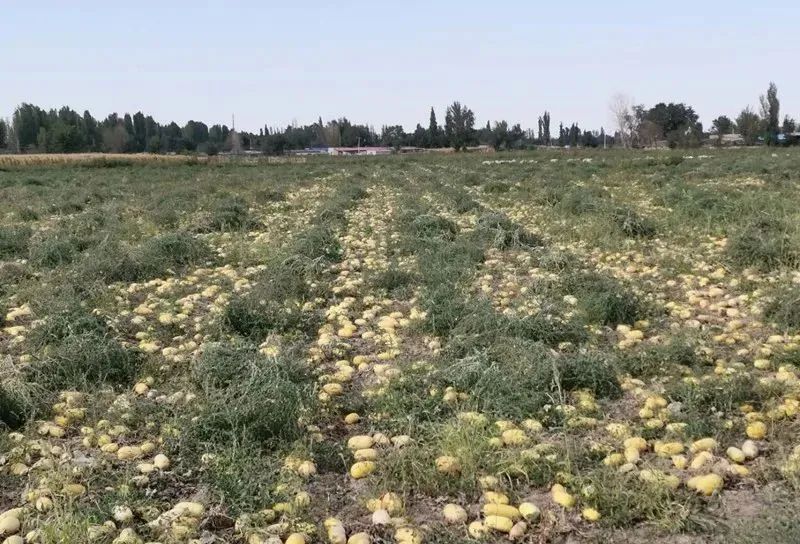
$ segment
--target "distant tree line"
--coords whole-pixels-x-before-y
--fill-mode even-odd
[[[0,120],[0,148],[20,152],[59,153],[90,152],[108,152],[127,153],[148,152],[155,153],[201,151],[213,154],[221,149],[229,149],[238,144],[236,137],[226,125],[214,125],[209,128],[205,123],[191,120],[182,127],[174,122],[162,125],[156,122],[151,116],[138,112],[133,115],[127,114],[121,117],[114,113],[101,120],[96,120],[87,110],[81,115],[68,107],[46,110],[32,104],[24,103],[16,108],[10,122]]]
[[[698,147],[704,143],[706,136],[695,112],[692,107],[682,103],[660,103],[650,108],[640,105],[634,105],[626,95],[616,95],[611,100],[610,107],[617,124],[616,140],[626,147],[650,147],[664,143],[670,147]],[[797,122],[787,115],[780,123],[780,104],[775,83],[770,83],[766,95],[760,96],[760,112],[753,111],[749,106],[744,108],[735,119],[722,115],[713,120],[708,135],[713,143],[722,144],[725,135],[735,135],[741,138],[741,143],[752,145],[763,142],[768,145],[775,145],[783,141],[787,143],[795,142],[796,138],[781,138],[781,135],[790,135],[797,130]]]
[[[266,126],[256,135],[251,135],[256,147],[268,154],[281,154],[289,150],[322,147],[339,147],[374,146],[432,148],[453,148],[457,151],[480,145],[489,146],[499,150],[525,149],[543,145],[565,145],[595,147],[603,144],[604,132],[581,131],[576,123],[556,141],[550,137],[550,115],[547,111],[540,117],[538,134],[531,130],[523,130],[520,123],[511,125],[506,121],[487,122],[484,127],[476,128],[474,111],[457,101],[446,108],[444,125],[439,125],[435,110],[431,107],[427,128],[418,123],[413,132],[406,132],[401,125],[385,125],[377,132],[372,126],[353,124],[346,118],[324,122],[321,118],[314,124],[302,126],[291,125],[284,128],[271,128]],[[607,144],[613,143],[613,139],[609,138]]]
[[[724,135],[736,133],[748,145],[762,142],[770,145],[792,141],[783,136],[797,131],[797,122],[786,115],[780,123],[780,105],[775,84],[771,82],[766,93],[760,97],[760,112],[745,107],[734,120],[723,114],[712,121],[710,133],[705,133],[694,109],[683,103],[659,103],[651,107],[635,104],[625,95],[616,95],[609,104],[617,125],[615,134],[607,134],[603,128],[598,131],[582,130],[577,123],[559,125],[557,134],[552,130],[550,113],[546,111],[537,119],[537,129],[523,130],[519,123],[511,125],[505,120],[490,122],[476,129],[475,113],[457,100],[447,107],[443,126],[439,124],[435,111],[431,107],[427,126],[418,123],[412,132],[406,132],[402,125],[384,125],[377,131],[370,125],[352,123],[346,118],[316,122],[305,126],[290,125],[284,128],[272,128],[266,125],[257,133],[237,132],[222,124],[207,126],[204,122],[191,120],[181,127],[175,122],[161,124],[142,112],[120,116],[114,112],[100,121],[86,111],[81,115],[68,107],[46,110],[29,103],[19,104],[10,120],[0,120],[0,151],[52,153],[97,152],[137,153],[236,152],[241,149],[254,150],[273,155],[306,148],[372,146],[463,149],[481,145],[500,150],[526,149],[538,146],[591,147],[620,145],[626,147],[651,147],[665,144],[671,147],[698,147],[710,137],[712,142],[722,143]]]
[[[29,103],[20,104],[9,121],[0,120],[0,150],[16,152],[60,153],[93,152],[141,153],[166,153],[202,152],[213,154],[241,149],[256,150],[273,155],[279,155],[291,150],[319,147],[340,147],[372,146],[464,149],[481,145],[501,150],[524,149],[544,145],[578,146],[595,147],[604,143],[613,144],[613,137],[606,138],[605,131],[582,131],[575,122],[568,129],[563,126],[557,138],[550,137],[550,112],[544,112],[538,121],[538,132],[523,129],[519,123],[511,125],[506,121],[487,122],[484,127],[476,128],[474,111],[457,101],[446,108],[444,125],[439,124],[435,110],[431,108],[427,127],[417,124],[414,131],[407,133],[401,125],[384,125],[378,132],[370,125],[353,124],[345,117],[324,123],[320,117],[316,123],[303,126],[291,125],[284,128],[271,128],[265,125],[258,133],[235,132],[223,124],[208,126],[203,122],[191,120],[182,127],[174,122],[161,124],[142,112],[120,116],[114,113],[101,120],[95,119],[88,110],[82,115],[68,107],[46,110]]]

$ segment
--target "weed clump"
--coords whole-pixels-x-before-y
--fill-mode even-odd
[[[30,276],[26,268],[26,267],[13,263],[8,262],[6,263],[0,263],[0,296],[2,296],[12,292],[16,284]]]
[[[612,215],[613,221],[619,230],[626,236],[630,238],[652,238],[656,233],[656,228],[652,221],[646,218],[641,216],[632,210],[625,208],[621,208],[614,211]]]
[[[619,324],[631,324],[647,315],[648,310],[637,294],[613,278],[590,272],[576,272],[566,276],[564,280],[564,287],[567,292],[574,295],[578,299],[578,303],[588,323],[595,323],[614,327]]]
[[[306,279],[308,272],[307,265],[298,260],[273,261],[259,276],[256,285],[248,292],[234,297],[225,309],[224,322],[229,328],[239,334],[255,341],[261,341],[270,333],[290,333],[311,334],[319,327],[320,319],[316,313],[304,309],[303,304],[313,294]]]
[[[121,386],[131,384],[140,365],[140,360],[137,353],[123,346],[113,338],[92,333],[70,334],[51,347],[49,354],[33,366],[34,381],[51,391],[66,389],[87,390],[94,386],[101,385]]]
[[[20,428],[27,421],[35,415],[41,406],[45,393],[41,385],[30,380],[23,371],[14,367],[9,359],[0,359],[0,375],[4,376],[0,384],[0,427],[5,426],[12,429]]]
[[[459,231],[458,226],[450,220],[437,215],[426,214],[417,217],[411,221],[410,229],[414,237],[425,239],[440,239],[453,241]]]
[[[321,266],[325,266],[329,264],[339,262],[343,256],[343,249],[335,232],[332,227],[324,224],[314,226],[297,236],[290,247],[289,251],[302,258]]]
[[[768,303],[764,310],[765,316],[784,328],[791,330],[796,330],[800,329],[800,286],[796,285],[790,285],[776,291],[773,296],[772,300]]]
[[[74,238],[64,235],[56,234],[43,237],[32,241],[30,248],[29,257],[32,264],[38,268],[54,268],[71,263],[80,250],[80,246]]]
[[[490,246],[500,249],[507,249],[517,247],[522,247],[531,248],[544,246],[544,241],[541,237],[529,232],[525,229],[511,220],[503,214],[492,213],[481,216],[478,220],[475,233],[476,232],[479,237],[489,243]]]
[[[483,188],[484,192],[491,194],[501,194],[508,193],[512,187],[509,183],[501,181],[491,181],[486,183]]]
[[[221,231],[240,230],[250,227],[253,223],[250,217],[249,209],[245,200],[237,196],[229,196],[216,201],[211,208],[207,226],[209,230]]]
[[[188,440],[221,444],[239,440],[264,448],[273,448],[285,441],[290,441],[300,436],[299,418],[311,405],[313,398],[313,380],[302,364],[291,359],[278,359],[261,356],[253,345],[239,342],[230,344],[220,344],[208,346],[199,358],[192,372],[192,380],[199,392],[201,408],[192,419],[187,435]]]
[[[126,247],[113,240],[100,245],[94,251],[88,252],[80,267],[80,273],[86,277],[101,279],[107,282],[135,282],[180,272],[189,266],[201,264],[213,259],[213,252],[205,241],[185,232],[173,232],[150,238],[136,247]]]
[[[29,227],[14,227],[0,226],[0,258],[16,257],[20,257],[27,254],[28,246],[32,232]]]
[[[454,203],[453,201],[454,210],[459,214],[464,214],[474,210],[480,209],[481,205],[464,192],[459,192],[453,196]]]
[[[556,355],[542,344],[510,338],[497,340],[492,346],[443,366],[438,375],[441,382],[462,391],[469,391],[477,410],[491,414],[497,418],[511,418],[524,419],[541,410],[545,404],[558,404],[562,401],[557,394],[579,390],[588,390],[603,398],[619,398],[621,391],[613,361],[598,354],[567,355]]]
[[[737,233],[732,236],[728,244],[728,254],[733,263],[741,267],[755,267],[765,271],[772,270],[782,266],[796,266],[800,260],[800,253],[793,243],[786,225],[778,219],[769,217],[761,217],[752,221]]]
[[[392,266],[384,270],[373,275],[369,279],[370,285],[375,289],[383,290],[390,294],[394,295],[402,293],[416,283],[419,279],[417,275],[411,272],[400,269],[396,266]]]
[[[693,343],[689,339],[677,337],[666,343],[648,346],[641,350],[634,352],[629,352],[620,358],[620,365],[622,370],[637,378],[647,378],[662,375],[668,375],[679,367],[686,369],[693,369],[699,367],[703,361],[697,352]]]

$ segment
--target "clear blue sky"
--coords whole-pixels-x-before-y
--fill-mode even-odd
[[[745,104],[755,106],[771,79],[778,84],[781,112],[800,118],[800,1],[674,0],[669,2],[627,1],[415,1],[396,2],[316,1],[287,2],[218,0],[213,2],[168,0],[131,2],[39,0],[35,2],[8,2],[2,9],[0,60],[0,115],[8,116],[24,100],[47,108],[67,105],[103,118],[109,113],[142,110],[160,120],[228,122],[235,111],[238,127],[256,131],[265,124],[273,126],[346,116],[352,121],[374,124],[426,125],[431,105],[443,122],[445,105],[457,98],[474,110],[479,124],[502,118],[533,128],[541,111],[549,108],[554,123],[578,121],[583,128],[610,127],[609,98],[619,90],[650,106],[657,101],[682,101],[693,105],[706,125],[718,114],[735,115]]]

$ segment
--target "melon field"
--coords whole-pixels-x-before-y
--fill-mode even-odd
[[[539,151],[521,154],[323,158],[298,162],[143,160],[4,161],[0,166],[0,543],[161,543],[334,544],[523,542],[790,543],[800,539],[800,150],[705,150],[699,155],[667,151]]]

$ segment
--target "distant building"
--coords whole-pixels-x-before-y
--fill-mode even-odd
[[[800,145],[800,132],[794,132],[792,133],[782,133],[777,135],[777,143],[780,145]]]
[[[720,140],[722,145],[745,145],[745,140],[743,136],[739,134],[731,133],[733,134],[723,134]]]
[[[393,152],[393,148],[389,147],[328,147],[328,153],[333,156],[352,155],[388,155]]]
[[[305,156],[312,155],[328,155],[330,148],[326,147],[309,147],[311,148],[297,149],[287,150],[285,154],[289,155]]]

